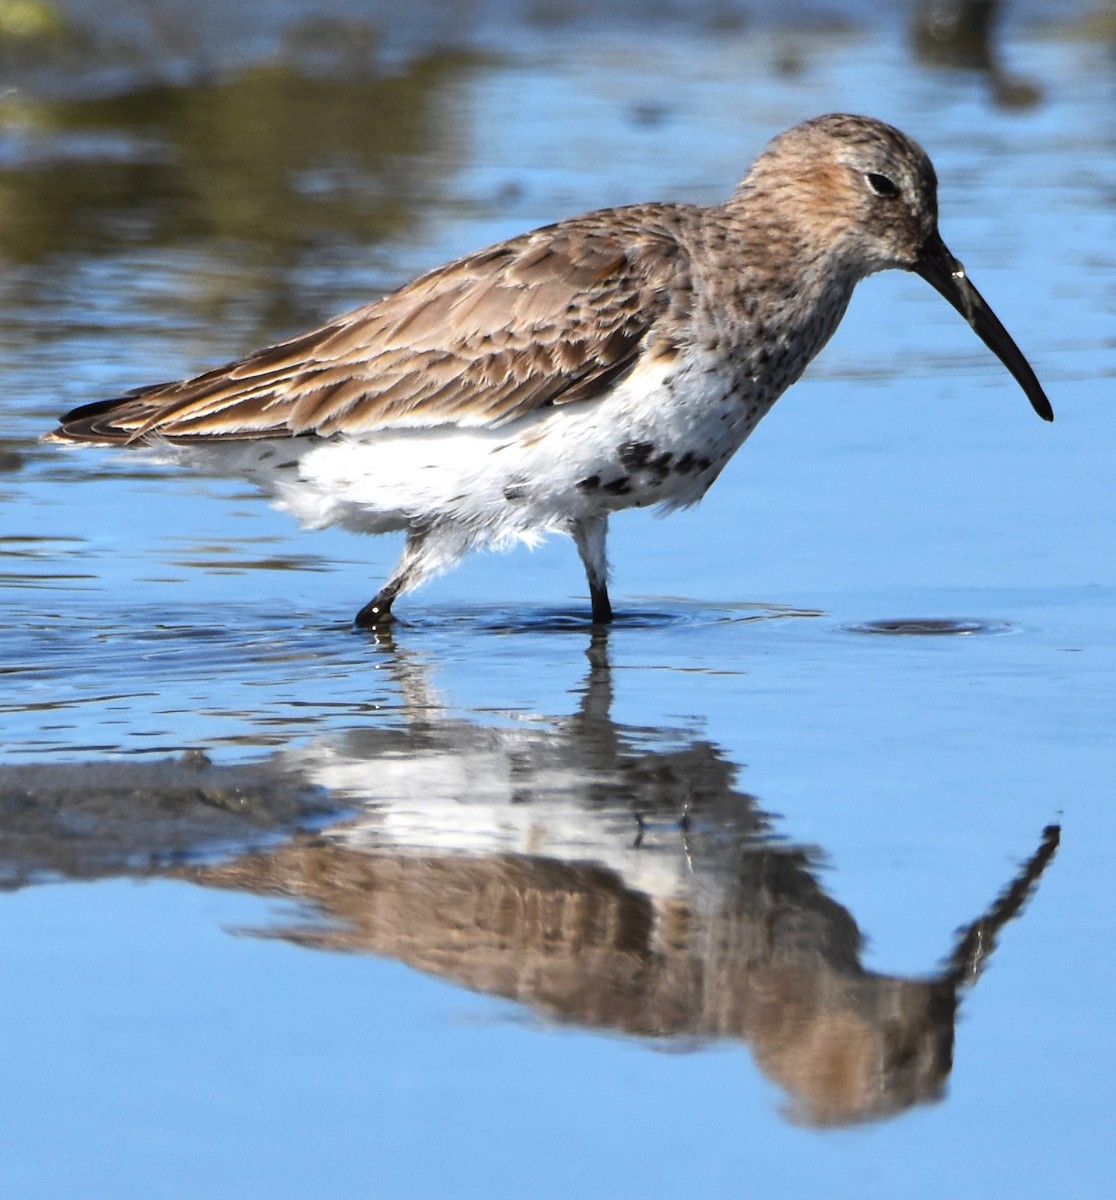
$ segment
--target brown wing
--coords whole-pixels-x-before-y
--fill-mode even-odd
[[[657,315],[688,304],[688,255],[676,235],[689,210],[673,206],[647,205],[572,218],[442,266],[385,298],[332,321],[322,327],[186,381],[152,387],[73,410],[51,436],[54,440],[130,442],[152,435],[180,441],[358,433],[387,428],[497,425],[543,406],[593,397],[630,371]]]

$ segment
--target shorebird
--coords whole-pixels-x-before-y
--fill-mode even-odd
[[[609,516],[622,509],[657,505],[666,510],[696,504],[778,397],[795,382],[838,326],[858,280],[890,267],[917,272],[944,296],[1016,378],[1040,418],[1053,420],[1052,408],[1026,359],[937,232],[936,172],[924,150],[902,132],[873,118],[833,113],[804,122],[773,138],[723,205],[648,203],[591,212],[536,229],[433,270],[385,297],[316,329],[185,381],[150,386],[70,411],[48,441],[120,444],[249,479],[309,527],[341,526],[360,532],[406,531],[403,555],[385,584],[354,620],[367,628],[388,622],[397,596],[454,564],[471,548],[536,542],[552,531],[572,535],[586,569],[594,624],[611,621],[605,539]]]

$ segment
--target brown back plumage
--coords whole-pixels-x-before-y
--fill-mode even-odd
[[[67,413],[52,440],[135,443],[151,436],[176,441],[260,438],[442,425],[487,426],[501,424],[540,407],[590,398],[607,390],[632,369],[651,326],[668,307],[686,307],[689,256],[677,232],[700,211],[684,206],[648,204],[577,217],[540,229],[442,266],[382,299],[303,334],[186,381],[148,387]]]

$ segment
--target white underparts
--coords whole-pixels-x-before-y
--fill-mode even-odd
[[[518,543],[534,545],[551,532],[571,533],[579,521],[602,525],[594,556],[604,563],[603,517],[625,508],[658,505],[667,510],[696,503],[769,407],[725,379],[723,359],[715,367],[694,353],[685,359],[653,362],[638,369],[605,398],[544,409],[496,429],[465,429],[445,426],[320,439],[311,437],[185,445],[174,456],[220,473],[246,476],[271,495],[276,505],[313,529],[336,524],[353,531],[375,533],[403,530],[426,535],[419,565],[407,587],[449,567],[473,547],[506,548]]]

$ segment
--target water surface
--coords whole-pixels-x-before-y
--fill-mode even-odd
[[[194,31],[165,6],[61,33],[8,59],[17,90],[0,95],[0,366],[6,417],[0,453],[0,906],[7,1099],[0,1103],[0,1191],[15,1196],[573,1195],[1105,1196],[1111,1174],[1113,922],[1109,914],[1116,630],[1112,288],[1116,162],[1106,24],[1067,4],[1043,27],[1024,5],[984,57],[938,49],[850,4],[835,19],[695,7],[637,19],[491,5],[458,22],[334,9],[339,26],[277,2],[252,27],[227,15]],[[405,601],[391,638],[353,632],[348,622],[390,569],[398,543],[298,530],[241,484],[148,465],[107,450],[66,453],[36,440],[64,408],[213,365],[376,295],[443,259],[574,211],[649,198],[721,199],[769,135],[805,116],[836,109],[874,112],[917,135],[937,162],[944,236],[1036,367],[1058,414],[1048,427],[964,325],[918,278],[889,275],[865,283],[830,348],[762,426],[698,509],[662,520],[633,512],[612,523],[616,627],[594,635],[572,545],[479,557]]]

